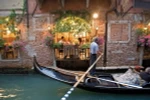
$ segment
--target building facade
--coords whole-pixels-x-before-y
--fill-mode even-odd
[[[0,61],[0,68],[16,68],[18,67],[23,68],[27,68],[31,69],[33,66],[33,57],[36,56],[38,61],[41,65],[48,66],[53,66],[57,65],[57,56],[56,52],[52,46],[47,46],[45,43],[45,38],[49,36],[54,38],[57,43],[61,35],[52,34],[52,29],[56,25],[57,19],[60,14],[53,12],[64,11],[62,12],[71,11],[80,11],[81,14],[86,10],[91,14],[94,12],[98,12],[99,16],[97,19],[91,19],[90,23],[91,27],[91,31],[89,37],[86,34],[87,39],[97,36],[102,37],[104,40],[103,44],[99,47],[104,54],[101,60],[98,61],[97,66],[100,67],[110,67],[114,66],[116,67],[131,66],[142,65],[143,55],[142,50],[138,50],[137,43],[137,36],[136,32],[136,28],[145,22],[147,16],[144,16],[142,12],[145,10],[139,9],[136,4],[137,9],[134,2],[139,0],[104,0],[106,1],[100,0],[94,0],[96,1],[88,0],[46,0],[12,0],[11,2],[8,0],[1,0],[1,1],[0,12],[1,20],[10,15],[13,9],[15,10],[16,18],[14,23],[19,22],[15,25],[18,29],[19,34],[16,35],[15,32],[11,32],[11,34],[8,34],[7,30],[1,25],[1,38],[5,38],[5,45],[10,46],[9,50],[2,49],[0,55],[1,56]],[[23,40],[25,44],[23,50],[14,50],[14,47],[11,47],[14,40],[15,41],[16,37],[19,37],[19,40]],[[75,38],[75,34],[74,36],[67,38],[71,40]],[[150,5],[149,1],[144,1],[142,2],[148,2]],[[83,38],[84,33],[80,38]],[[3,33],[2,31],[5,30]]]

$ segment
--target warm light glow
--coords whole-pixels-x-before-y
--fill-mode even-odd
[[[150,22],[149,21],[148,26],[150,26]]]
[[[87,36],[86,35],[85,31],[84,33],[83,31],[83,37]]]
[[[8,22],[9,20],[8,16],[5,20],[6,21]]]
[[[144,30],[147,30],[147,27],[144,27]]]
[[[51,27],[49,25],[47,29],[50,30],[51,30]]]
[[[6,28],[6,30],[9,30],[9,28]]]
[[[9,30],[7,30],[7,34],[10,34],[12,32]]]
[[[75,37],[78,38],[78,35],[76,33]]]
[[[18,31],[20,29],[16,28],[15,27],[15,31]]]
[[[94,19],[98,18],[99,14],[98,16],[98,13],[94,13],[93,16]]]
[[[100,28],[96,27],[96,31],[97,30]]]

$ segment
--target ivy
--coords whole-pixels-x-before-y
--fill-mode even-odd
[[[76,34],[83,33],[81,32],[90,33],[91,31],[91,27],[89,23],[87,21],[80,17],[72,15],[68,15],[70,16],[62,17],[62,19],[58,20],[55,25],[53,31],[54,33],[58,33],[69,32]]]
[[[11,14],[5,17],[0,17],[0,23],[3,28],[2,29],[1,27],[0,32],[6,31],[4,28],[8,28],[11,32],[16,33],[17,33],[19,32],[15,30],[17,24],[19,24],[22,20],[24,16],[26,9],[26,0],[24,0],[24,1],[22,12],[21,17],[18,22],[16,19],[16,17],[19,15],[16,14],[15,9],[12,9],[11,13],[9,13]]]
[[[51,13],[59,16],[54,20],[57,21],[58,21],[62,19],[70,16],[74,16],[79,17],[87,21],[90,21],[91,19],[91,14],[86,10],[78,11],[68,10],[66,11],[58,10]]]

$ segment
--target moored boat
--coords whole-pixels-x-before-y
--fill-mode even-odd
[[[104,74],[98,74],[100,75],[93,77],[95,76],[86,75],[83,80],[79,83],[77,87],[80,88],[90,91],[97,92],[117,93],[134,94],[140,93],[141,94],[149,94],[150,92],[150,83],[146,84],[147,85],[141,86],[133,85],[119,82],[115,80],[111,74],[106,74],[102,73]],[[74,71],[66,70],[55,67],[47,67],[41,66],[37,61],[35,57],[34,59],[34,66],[35,70],[42,74],[47,76],[51,78],[67,84],[74,85],[78,80],[84,73],[85,72]]]

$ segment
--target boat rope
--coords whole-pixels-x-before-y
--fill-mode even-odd
[[[103,54],[102,52],[100,56],[99,54],[99,56],[96,60],[88,69],[80,78],[70,89],[61,99],[62,100],[66,100],[68,98],[66,97],[70,97],[68,96],[73,92],[71,91],[75,91],[74,90],[83,79],[94,66],[102,56]]]

